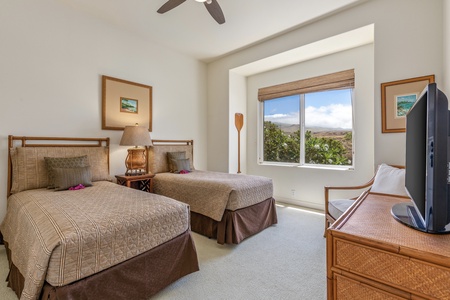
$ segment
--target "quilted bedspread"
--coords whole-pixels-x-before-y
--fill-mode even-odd
[[[269,198],[273,197],[273,186],[272,179],[265,177],[259,176],[195,170],[187,174],[163,173],[158,173],[154,178],[154,192],[189,204],[191,211],[207,216],[217,221],[221,220],[225,209],[233,211],[259,203]]]
[[[131,258],[155,247],[189,230],[189,205],[165,197],[128,188],[109,182],[94,182],[94,187],[73,191],[56,191],[44,189],[27,190],[13,195],[9,198],[7,214],[0,228],[5,240],[12,252],[12,260],[26,280],[21,299],[37,299],[45,280],[54,286],[62,286],[93,274]]]

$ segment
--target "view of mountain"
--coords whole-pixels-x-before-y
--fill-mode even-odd
[[[346,138],[348,134],[352,134],[352,131],[347,129],[336,128],[313,127],[309,128],[306,128],[307,131],[311,131],[312,135],[319,138],[331,139],[335,140],[340,141],[346,150],[347,154],[346,155],[349,160],[353,159],[352,158],[352,139]],[[292,134],[300,129],[298,124],[277,123],[272,123],[282,130],[282,132],[288,135]]]
[[[280,128],[283,132],[289,134],[293,133],[298,130],[299,130],[299,124],[293,124],[281,123],[273,122],[276,126]],[[321,132],[351,132],[351,130],[344,129],[340,128],[335,128],[315,127],[306,127],[306,130],[308,130],[314,133]]]

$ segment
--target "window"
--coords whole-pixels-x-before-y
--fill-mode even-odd
[[[353,162],[353,117],[352,100],[354,81],[354,74],[353,70],[341,72],[261,89],[258,93],[261,107],[262,128],[260,137],[261,143],[259,163],[283,163],[299,165],[329,165],[351,166]],[[317,84],[320,80],[321,84]]]

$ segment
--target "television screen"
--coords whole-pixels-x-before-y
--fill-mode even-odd
[[[450,226],[446,226],[450,223],[449,162],[449,117],[448,102],[446,96],[438,89],[436,84],[432,83],[426,87],[406,116],[406,140],[405,187],[413,203],[401,203],[394,205],[391,212],[398,221],[419,230],[431,233],[444,233],[450,231]]]
[[[426,165],[427,137],[426,133],[427,123],[427,100],[420,98],[410,110],[407,116],[406,131],[406,151],[405,166],[407,170],[405,174],[405,186],[407,191],[419,213],[422,222],[425,223],[425,201]]]

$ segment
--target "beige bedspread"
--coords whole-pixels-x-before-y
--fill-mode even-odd
[[[0,228],[5,240],[12,252],[12,260],[26,279],[21,299],[37,299],[45,279],[53,286],[62,286],[110,267],[155,247],[189,230],[189,208],[186,204],[154,194],[146,193],[107,182],[100,181],[94,183],[93,187],[75,191],[56,191],[44,189],[29,190],[12,195],[8,200],[7,214]]]
[[[190,205],[191,211],[207,216],[217,221],[221,220],[225,209],[233,211],[259,203],[269,198],[273,197],[273,188],[272,179],[266,177],[249,175],[195,170],[188,174],[158,173],[154,178],[154,192],[158,194],[173,198],[186,203]]]

